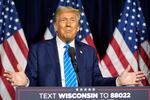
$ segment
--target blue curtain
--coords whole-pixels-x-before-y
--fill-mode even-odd
[[[81,0],[83,5],[84,6],[86,15],[89,22],[90,27],[93,35],[94,41],[99,53],[101,58],[102,58],[105,53],[110,39],[117,24],[117,20],[119,19],[120,15],[120,13],[122,10],[125,0]],[[18,12],[27,40],[29,46],[31,46],[31,44],[35,43],[43,39],[43,36],[46,29],[49,23],[50,18],[52,18],[52,14],[55,10],[59,1],[60,0],[14,0],[16,4],[16,8]],[[150,0],[140,0],[141,2],[142,9],[145,17],[149,35],[150,33]]]

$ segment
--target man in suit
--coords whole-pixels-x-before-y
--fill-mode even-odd
[[[80,17],[80,11],[71,7],[59,7],[56,12],[56,14],[54,19],[54,23],[55,31],[57,32],[57,36],[51,40],[45,41],[40,42],[32,46],[31,46],[28,57],[28,61],[25,73],[21,70],[19,71],[21,72],[10,72],[6,71],[4,75],[12,84],[12,85],[19,86],[60,86],[64,87],[85,86],[105,86],[126,85],[139,85],[144,78],[144,74],[141,71],[137,72],[129,72],[130,68],[130,65],[119,77],[115,78],[103,78],[100,71],[98,66],[98,62],[95,49],[85,44],[75,40],[76,33],[78,32],[80,27],[79,23]],[[64,68],[66,64],[64,56],[66,49],[65,47],[67,43],[68,46],[74,47],[76,52],[76,60],[78,67],[79,72],[78,72],[80,80],[78,82],[77,78],[76,73],[74,79],[71,73],[70,77],[69,75],[71,81],[73,85],[68,86],[66,83],[68,82],[67,77],[65,72],[66,68]],[[66,69],[71,72],[75,73],[75,69],[72,72],[70,68]],[[20,65],[18,65],[18,66],[20,70]],[[77,85],[75,85],[77,81]]]

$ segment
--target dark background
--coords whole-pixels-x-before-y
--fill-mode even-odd
[[[103,57],[106,51],[108,44],[109,41],[117,24],[117,20],[120,18],[120,14],[123,8],[125,0],[81,0],[83,5],[84,6],[86,15],[93,35],[94,41],[95,44],[97,48],[101,58]],[[29,47],[34,43],[35,43],[43,39],[43,36],[46,29],[49,23],[50,18],[52,18],[52,14],[55,10],[58,4],[59,0],[14,0],[16,5],[16,8],[19,14],[19,19],[20,17],[21,22]],[[148,34],[150,34],[150,0],[140,0],[141,2],[141,6],[145,17],[148,30]]]

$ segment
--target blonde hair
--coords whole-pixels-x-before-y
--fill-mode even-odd
[[[80,11],[79,10],[69,6],[59,6],[56,11],[54,18],[54,24],[58,19],[59,15],[63,12],[74,12],[77,16],[78,22],[80,19]]]

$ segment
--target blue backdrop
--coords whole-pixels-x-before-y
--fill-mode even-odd
[[[86,15],[89,22],[90,27],[93,35],[94,41],[99,53],[101,58],[105,54],[108,44],[109,41],[112,35],[116,25],[117,25],[117,21],[120,16],[121,11],[122,11],[125,0],[81,0],[83,5],[84,6]],[[21,21],[29,47],[31,46],[31,44],[35,43],[43,39],[43,36],[46,29],[49,23],[50,18],[52,18],[52,14],[55,10],[59,1],[60,0],[14,0],[16,4],[16,8],[19,14],[19,17]],[[150,33],[150,0],[140,0],[141,2],[142,9],[145,17],[149,35]]]

